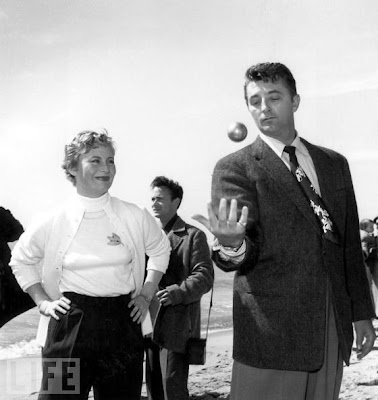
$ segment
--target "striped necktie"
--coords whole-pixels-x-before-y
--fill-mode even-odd
[[[295,152],[295,146],[285,146],[284,151],[288,153],[290,158],[290,168],[292,173],[296,179],[306,197],[309,199],[311,207],[320,222],[323,231],[324,237],[334,243],[339,243],[337,232],[329,214],[326,209],[324,203],[302,168],[299,164]]]

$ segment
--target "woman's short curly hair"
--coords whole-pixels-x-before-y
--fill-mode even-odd
[[[73,183],[74,186],[76,186],[76,180],[75,176],[70,173],[70,169],[76,169],[80,155],[84,154],[90,151],[90,150],[99,146],[108,146],[112,148],[113,152],[115,152],[115,144],[105,128],[102,132],[98,133],[94,131],[83,131],[77,134],[71,142],[65,146],[65,154],[62,166],[68,180]]]

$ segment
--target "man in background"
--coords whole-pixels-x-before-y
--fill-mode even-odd
[[[158,309],[154,326],[153,342],[149,342],[146,352],[146,378],[149,400],[189,400],[189,395],[187,385],[189,369],[189,362],[187,350],[187,345],[189,338],[199,338],[201,333],[201,323],[200,302],[202,295],[209,291],[213,284],[214,272],[206,237],[202,231],[186,223],[176,214],[183,197],[183,189],[177,182],[162,176],[157,176],[151,183],[151,193],[152,209],[154,216],[160,220],[162,227],[168,236],[172,249],[168,269],[160,282],[155,301],[151,305],[151,315],[158,302]]]
[[[374,298],[375,286],[373,282],[373,276],[376,265],[378,263],[377,254],[377,239],[374,234],[375,226],[374,222],[369,219],[362,219],[359,225],[360,229],[360,233],[361,245],[363,253],[366,271],[367,276],[372,300],[374,306],[376,309],[376,302]]]
[[[373,229],[373,236],[374,238],[376,251],[375,252],[375,260],[370,262],[372,283],[371,286],[374,302],[375,308],[375,312],[378,316],[378,216],[373,219],[374,224]],[[372,253],[371,258],[373,258],[373,254]]]

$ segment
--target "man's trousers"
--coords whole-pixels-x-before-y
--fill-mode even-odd
[[[146,360],[146,382],[149,400],[189,400],[189,394],[187,386],[189,369],[188,355],[161,348],[150,340],[145,340]]]

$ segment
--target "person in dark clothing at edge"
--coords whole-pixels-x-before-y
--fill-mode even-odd
[[[9,262],[11,258],[11,251],[8,243],[18,240],[24,230],[21,224],[12,214],[9,210],[2,207],[0,207],[0,328],[13,318],[22,313],[36,306],[28,294],[24,293],[19,286],[15,277],[9,265]]]

